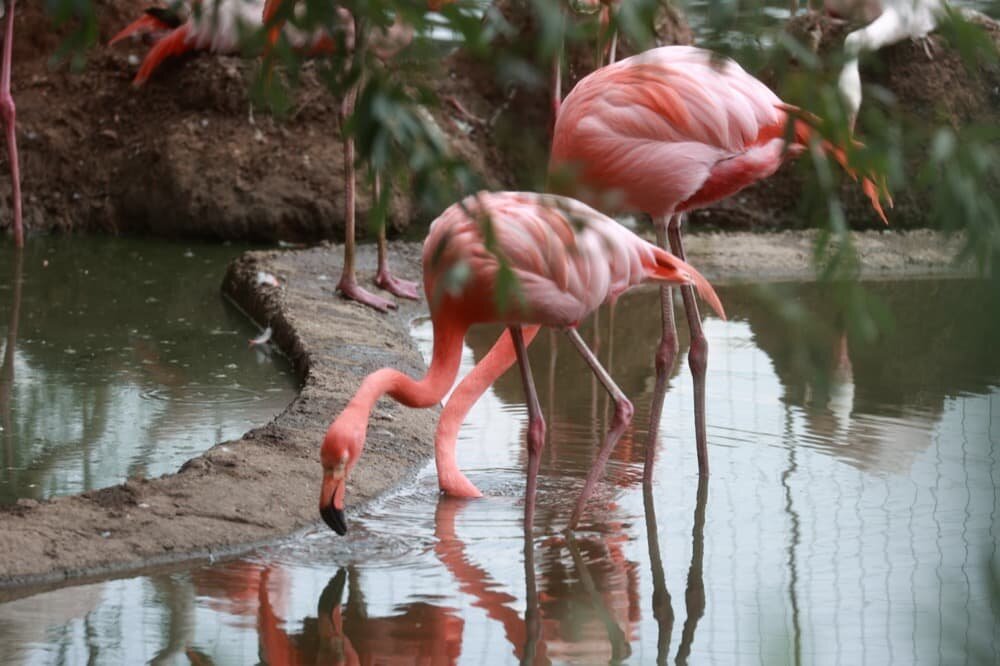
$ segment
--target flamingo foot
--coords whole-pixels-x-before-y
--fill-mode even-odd
[[[375,295],[361,287],[354,279],[343,277],[337,286],[337,290],[341,293],[344,298],[355,301],[369,307],[384,313],[392,309],[396,309],[397,305],[393,302]]]
[[[449,496],[459,498],[479,498],[483,496],[481,491],[458,470],[453,473],[439,476],[439,487],[443,493]]]
[[[413,300],[420,300],[417,282],[415,282],[395,277],[388,269],[378,271],[375,277],[374,284],[378,287],[387,291],[397,297]]]

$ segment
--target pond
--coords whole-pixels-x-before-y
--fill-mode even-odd
[[[561,533],[610,411],[604,396],[562,336],[542,333],[530,352],[550,435],[543,456],[534,540],[526,554],[521,527],[526,416],[517,375],[509,372],[478,404],[461,432],[459,463],[486,496],[476,501],[439,498],[431,466],[408,486],[352,518],[346,539],[322,528],[239,561],[38,594],[0,605],[0,663],[271,663],[687,663],[996,663],[1000,657],[999,590],[991,590],[987,559],[997,558],[1000,469],[1000,307],[989,285],[964,279],[869,283],[868,287],[892,316],[895,328],[871,346],[838,329],[828,290],[814,284],[774,284],[766,294],[742,285],[718,289],[731,319],[709,318],[708,433],[713,476],[699,484],[694,449],[691,384],[686,365],[677,368],[664,403],[653,489],[644,494],[641,479],[653,385],[651,357],[659,329],[656,291],[628,294],[615,308],[613,329],[607,310],[581,329],[636,405],[635,422],[622,439],[578,533],[569,538]],[[831,325],[819,359],[830,369],[830,383],[817,382],[796,351],[796,333],[766,305],[777,296]],[[468,369],[493,343],[495,330],[470,336],[463,366]],[[430,326],[418,321],[414,334],[429,354]]]
[[[9,243],[0,244],[0,342],[0,503],[9,504],[20,498],[44,498],[109,486],[136,475],[152,477],[175,471],[183,462],[219,442],[238,437],[283,410],[296,394],[297,382],[286,359],[265,349],[250,349],[247,342],[260,331],[219,293],[226,266],[244,247],[82,237],[33,239],[20,257]]]

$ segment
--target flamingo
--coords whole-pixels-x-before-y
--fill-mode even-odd
[[[845,38],[844,49],[847,60],[838,78],[838,88],[848,108],[849,125],[853,130],[862,100],[862,90],[859,65],[859,60],[861,52],[872,52],[908,38],[917,39],[924,38],[937,27],[938,22],[946,10],[944,0],[871,0],[848,2],[841,0],[827,0],[825,5],[829,13],[843,18],[871,21],[867,26],[849,33]],[[924,46],[929,58],[930,54],[926,41]]]
[[[565,197],[513,192],[479,193],[449,207],[432,224],[423,247],[424,291],[430,305],[434,342],[429,372],[419,381],[387,367],[370,374],[327,431],[320,452],[324,472],[319,507],[322,518],[337,534],[347,533],[343,512],[346,478],[362,454],[370,412],[384,393],[410,408],[437,405],[453,383],[459,367],[463,337],[470,326],[480,323],[507,323],[521,372],[529,415],[527,434],[529,460],[524,520],[527,531],[533,523],[535,490],[545,427],[526,354],[522,325],[542,325],[563,329],[616,403],[615,415],[604,444],[584,484],[573,515],[578,515],[597,480],[609,452],[632,418],[632,405],[586,346],[574,327],[597,307],[641,282],[695,283],[701,295],[722,317],[722,306],[709,283],[685,262],[641,239],[589,206]],[[495,297],[506,270],[516,279],[517,297],[502,310]],[[481,226],[490,221],[489,247]],[[449,472],[462,476],[457,468]]]
[[[23,247],[22,205],[20,187],[20,176],[16,136],[16,110],[13,98],[10,92],[14,12],[16,0],[4,0],[4,36],[2,58],[0,65],[0,113],[6,134],[9,163],[12,182],[13,227],[15,246],[19,248]]]
[[[600,208],[642,211],[653,217],[659,245],[666,248],[666,236],[675,255],[685,258],[680,232],[683,212],[713,203],[773,174],[787,157],[799,154],[808,146],[812,129],[805,120],[793,118],[799,111],[783,103],[772,91],[734,62],[696,47],[668,46],[653,49],[603,68],[582,79],[564,101],[555,126],[549,169],[551,177],[570,170],[576,177],[573,194]],[[681,286],[691,337],[688,359],[694,380],[696,439],[700,475],[709,474],[705,424],[705,377],[708,351],[693,290]],[[661,284],[663,335],[656,356],[657,388],[662,391],[678,350],[670,288]],[[885,220],[879,198],[882,190],[866,177],[861,182],[876,211]],[[847,169],[845,154],[825,142],[822,146]],[[785,126],[794,121],[794,142],[785,142]]]
[[[343,143],[345,191],[344,206],[345,230],[344,263],[337,289],[344,297],[383,312],[397,308],[395,303],[371,293],[358,284],[355,273],[355,204],[356,196],[354,139],[346,131],[346,121],[353,113],[357,95],[363,84],[363,75],[342,100],[340,113]],[[412,41],[413,29],[398,16],[390,28],[369,34],[366,25],[357,21],[344,8],[338,8],[338,14],[347,31],[346,47],[357,53],[364,53],[367,48],[372,48],[377,57],[385,63]],[[416,283],[395,277],[389,268],[385,224],[381,224],[378,233],[378,265],[374,282],[376,286],[400,298],[419,300],[419,295]],[[284,22],[279,16],[279,9],[286,0],[267,0],[262,18],[269,29],[269,44],[273,45]],[[381,175],[376,172],[373,179],[373,202],[381,198]],[[428,0],[429,10],[436,10],[451,0]]]
[[[156,7],[147,8],[143,15],[118,32],[109,42],[108,46],[113,46],[132,36],[149,35],[154,39],[154,45],[150,48],[133,80],[133,85],[140,87],[145,84],[162,63],[169,58],[193,51],[205,51],[217,54],[228,54],[239,53],[241,46],[241,37],[263,27],[264,0],[195,0],[185,17],[175,9]],[[295,35],[300,46],[305,46],[305,36]]]

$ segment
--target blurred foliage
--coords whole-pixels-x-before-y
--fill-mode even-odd
[[[486,65],[501,87],[547,90],[555,57],[565,49],[598,47],[597,39],[609,39],[612,32],[601,32],[594,15],[581,17],[581,12],[597,10],[591,3],[548,0],[458,0],[431,13],[424,0],[286,0],[275,18],[304,31],[327,30],[339,47],[316,65],[332,96],[340,100],[357,91],[357,103],[344,129],[356,138],[358,162],[381,174],[387,184],[371,218],[373,226],[383,225],[391,188],[409,188],[422,208],[434,214],[481,186],[483,178],[453,153],[426,108],[439,105],[434,83],[443,76],[442,55],[459,48]],[[936,125],[914,121],[887,91],[868,85],[857,131],[866,145],[852,143],[846,110],[835,84],[845,56],[839,51],[821,57],[783,31],[789,5],[758,0],[693,0],[681,7],[698,34],[698,44],[734,58],[751,72],[770,71],[783,99],[818,117],[813,146],[796,164],[806,183],[800,198],[800,213],[820,230],[815,253],[818,276],[835,286],[831,297],[841,304],[852,331],[862,340],[871,340],[888,323],[879,308],[855,282],[859,266],[838,189],[846,174],[817,147],[822,140],[843,147],[855,172],[886,176],[891,189],[924,188],[933,194],[932,218],[939,228],[966,233],[965,257],[973,257],[984,276],[1000,257],[1000,221],[996,198],[1000,160],[997,127]],[[305,58],[282,37],[268,52],[253,87],[255,98],[280,113],[288,109]],[[947,9],[939,30],[971,69],[998,60],[993,40],[962,14]],[[77,25],[63,44],[61,55],[77,54],[97,37],[94,7],[89,0],[45,0],[57,22]],[[654,18],[662,0],[623,0],[612,13],[611,26],[639,48],[652,45]],[[397,16],[414,28],[416,39],[402,52],[383,63],[368,45],[376,31],[388,29]],[[918,172],[908,172],[903,155],[910,147],[927,145],[930,151]],[[357,26],[357,49],[347,50],[345,26],[337,11],[341,6],[352,14]],[[264,29],[247,36],[247,53],[265,51]],[[806,314],[777,309],[791,327],[801,325]],[[545,185],[540,170],[526,185],[540,191]],[[507,303],[517,290],[512,283],[497,297]],[[492,238],[488,220],[483,221],[486,239]]]

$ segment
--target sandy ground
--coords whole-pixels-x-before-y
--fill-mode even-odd
[[[153,480],[132,479],[116,487],[40,502],[28,500],[0,511],[0,589],[0,597],[24,595],[28,586],[115,575],[161,565],[234,555],[318,523],[316,504],[320,471],[317,452],[325,429],[368,372],[387,365],[418,376],[425,370],[409,336],[409,321],[425,312],[423,304],[404,303],[400,310],[385,317],[334,296],[332,288],[339,273],[340,246],[326,245],[307,250],[250,252],[231,264],[222,288],[260,324],[271,323],[275,343],[292,358],[304,384],[300,394],[273,422],[251,431],[238,441],[225,442],[186,463],[178,473]],[[811,277],[812,232],[782,232],[770,234],[690,234],[687,240],[689,260],[716,281],[801,279]],[[376,410],[364,457],[349,483],[349,510],[404,482],[430,458],[436,410],[407,410],[386,399]],[[970,273],[953,263],[963,239],[926,231],[908,232],[858,232],[854,236],[866,278]],[[402,276],[419,277],[419,245],[398,242],[391,253]],[[361,279],[369,280],[375,263],[371,246],[364,245],[360,254]],[[258,269],[277,274],[283,285],[280,290],[255,284]]]

